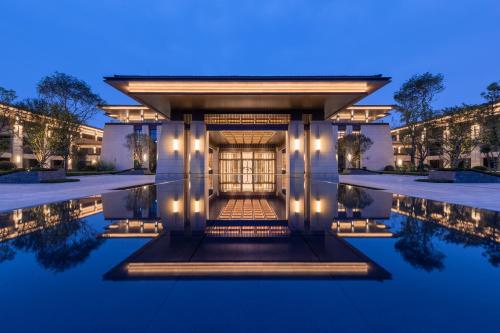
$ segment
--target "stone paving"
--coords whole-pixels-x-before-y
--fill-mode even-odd
[[[396,175],[340,175],[340,182],[355,185],[376,188],[388,192],[440,201],[493,210],[500,211],[500,183],[434,183],[416,182],[414,179],[427,178],[423,177]]]
[[[155,175],[97,175],[93,176],[70,177],[73,178],[80,178],[79,182],[56,183],[18,184],[0,184],[0,211],[4,211],[9,210],[65,200],[79,198],[111,191],[118,188],[138,185],[155,182]]]

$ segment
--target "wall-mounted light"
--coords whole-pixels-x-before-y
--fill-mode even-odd
[[[403,164],[403,163],[402,159],[398,159],[397,162],[397,166],[401,167]]]
[[[143,155],[143,160],[147,160],[148,156],[145,152]]]
[[[16,158],[16,163],[20,163],[21,161],[21,157],[19,154]]]
[[[300,150],[300,141],[297,137],[295,140],[294,138],[294,150],[296,151]]]
[[[179,140],[177,139],[173,139],[173,149],[176,153],[179,149]]]
[[[320,213],[321,211],[321,202],[318,198],[318,200],[316,200],[316,213]]]
[[[194,143],[194,147],[195,151],[200,151],[201,144],[200,143],[200,139],[195,139]]]
[[[194,203],[194,211],[195,213],[199,213],[200,211],[200,201],[198,200],[197,199]]]
[[[348,162],[349,161],[353,160],[352,159],[352,156],[349,152],[347,155]]]
[[[300,202],[299,200],[295,200],[294,205],[294,213],[300,213]]]
[[[318,137],[315,141],[315,150],[319,152],[321,149],[321,141]]]
[[[174,213],[178,213],[179,211],[179,204],[178,200],[174,200],[172,206],[172,212]]]

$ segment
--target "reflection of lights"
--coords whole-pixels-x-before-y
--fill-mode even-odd
[[[300,150],[300,141],[297,137],[295,140],[294,138],[294,150],[296,151]]]
[[[200,151],[200,139],[195,139],[194,145],[195,151]]]
[[[299,200],[295,200],[294,205],[294,211],[295,213],[299,213],[300,211],[300,202]]]
[[[178,200],[174,200],[176,201],[173,201],[173,205],[172,209],[173,213],[178,213],[179,211],[179,204]]]
[[[318,198],[318,200],[316,200],[316,213],[320,213],[321,211],[321,202]]]
[[[315,147],[316,151],[320,151],[321,147],[321,141],[318,137],[315,141]]]
[[[194,203],[194,211],[195,213],[199,213],[200,211],[200,201],[198,200],[197,199]]]
[[[178,151],[179,149],[179,140],[177,139],[173,139],[173,149],[174,151]]]

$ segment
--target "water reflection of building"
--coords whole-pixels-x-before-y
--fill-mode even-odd
[[[103,213],[105,219],[112,222],[100,236],[106,238],[148,237],[157,237],[163,229],[158,213],[157,202],[156,196],[157,192],[154,186],[139,186],[127,190],[110,192],[102,194],[102,199],[104,208]]]
[[[391,275],[367,257],[330,231],[333,220],[338,218],[338,184],[312,181],[302,178],[290,179],[290,192],[280,194],[281,199],[272,196],[249,197],[236,199],[208,191],[209,186],[207,178],[193,178],[183,181],[175,181],[137,190],[146,201],[138,200],[141,206],[135,209],[135,215],[126,203],[130,201],[129,194],[115,192],[103,195],[105,219],[122,221],[127,218],[148,221],[160,221],[163,229],[158,236],[105,275],[107,279],[155,278],[185,276],[325,276],[332,277],[386,279]],[[264,218],[255,210],[266,206],[274,210],[276,217]],[[235,208],[236,202],[231,203],[236,212],[228,213],[221,218],[221,212],[226,210],[231,200],[243,200],[241,208]],[[154,199],[157,208],[155,215],[147,215],[152,211],[149,206]],[[366,205],[366,212],[370,214],[371,205]],[[390,199],[386,213],[390,212]],[[386,216],[380,212],[375,217]],[[108,229],[107,233],[116,232]],[[112,207],[108,208],[108,201]]]
[[[16,209],[10,212],[0,213],[0,242],[26,235],[36,231],[54,226],[62,222],[66,216],[67,212],[59,209],[54,209],[54,204],[48,204],[32,208]],[[97,196],[68,201],[68,208],[74,212],[76,218],[81,219],[94,214],[101,212],[103,208],[101,199]],[[36,214],[33,213],[36,208]]]
[[[451,230],[454,230],[467,235],[500,243],[500,213],[494,211],[482,210],[470,207],[423,199],[394,194],[392,211],[401,215],[410,216],[422,221],[432,222]]]

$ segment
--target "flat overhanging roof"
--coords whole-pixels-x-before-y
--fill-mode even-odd
[[[325,119],[353,104],[390,82],[390,78],[379,75],[369,76],[128,76],[117,75],[104,78],[106,82],[151,109],[159,112],[169,118],[172,110],[237,110],[242,113],[257,109],[266,110],[323,110]]]

